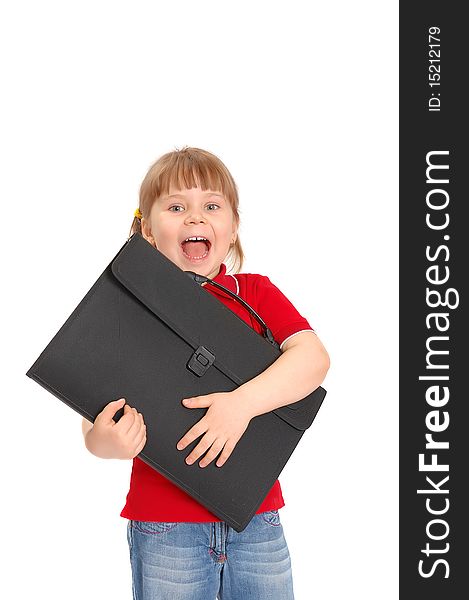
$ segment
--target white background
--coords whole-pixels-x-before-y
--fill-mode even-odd
[[[0,38],[2,61],[1,159],[2,237],[2,368],[3,398],[2,457],[3,575],[4,598],[131,599],[131,574],[126,536],[127,521],[119,516],[128,490],[131,461],[101,460],[88,453],[83,445],[80,416],[24,375],[126,239],[138,199],[138,187],[149,165],[162,154],[185,145],[199,146],[220,156],[239,186],[242,225],[240,235],[247,258],[243,271],[267,274],[310,322],[330,352],[332,366],[323,386],[329,391],[321,410],[280,477],[286,505],[280,513],[292,560],[296,600],[397,599],[398,438],[397,369],[397,216],[397,2],[227,2],[200,0],[193,2],[63,2],[46,0],[9,3],[0,13]]]

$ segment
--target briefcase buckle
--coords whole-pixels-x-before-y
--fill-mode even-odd
[[[200,377],[204,375],[208,369],[213,363],[215,359],[215,355],[213,354],[203,346],[199,346],[194,353],[190,359],[187,364],[187,368],[191,370],[195,374]]]

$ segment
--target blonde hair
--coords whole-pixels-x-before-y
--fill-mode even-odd
[[[220,191],[229,202],[237,225],[239,228],[239,201],[237,187],[231,174],[221,160],[210,152],[197,148],[185,146],[181,149],[166,153],[151,165],[140,186],[139,201],[140,218],[148,219],[155,200],[168,193],[171,186],[178,190],[189,189],[200,185],[202,190]],[[231,246],[227,256],[227,261],[232,263],[229,268],[227,263],[227,273],[233,265],[233,272],[238,273],[242,268],[244,260],[244,254],[238,234],[235,243]],[[130,235],[136,232],[142,233],[140,219],[135,216],[130,229]]]

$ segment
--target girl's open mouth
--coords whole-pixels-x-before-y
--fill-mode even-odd
[[[197,262],[202,260],[206,258],[210,252],[211,244],[208,240],[202,240],[198,241],[185,241],[181,243],[181,246],[183,254],[188,260]]]

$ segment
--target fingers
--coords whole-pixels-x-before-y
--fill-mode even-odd
[[[206,466],[212,462],[217,456],[224,446],[223,440],[216,440],[213,444],[210,449],[198,465],[202,468]]]
[[[136,440],[136,446],[133,455],[133,457],[137,456],[143,449],[146,444],[147,439],[146,432],[146,427],[144,426],[139,433],[139,434]]]
[[[139,440],[142,434],[142,432],[146,434],[146,426],[143,419],[143,414],[139,413],[134,409],[135,413],[135,419],[133,424],[129,431],[129,436],[134,435],[133,441]]]
[[[216,439],[212,444],[207,441],[203,438],[196,448],[192,451],[185,461],[189,465],[190,465],[197,461],[205,452],[210,445],[211,445],[210,449],[200,462],[199,465],[202,469],[209,464],[217,457],[221,450],[223,450],[215,463],[219,468],[226,462],[233,451],[237,443],[237,441],[233,439],[223,440],[223,438]]]
[[[137,438],[142,429],[146,427],[143,420],[143,415],[134,408],[130,408],[129,415],[133,415],[134,419],[131,424],[128,430],[127,435],[133,440]]]
[[[127,405],[124,408],[124,414],[119,421],[115,427],[121,434],[126,435],[130,435],[132,439],[136,434],[140,428],[141,424],[143,421],[143,416],[134,408]]]
[[[142,451],[146,444],[146,437],[144,437],[144,438],[140,444],[139,444],[134,453],[133,458],[134,458]]]
[[[177,450],[183,450],[186,446],[190,444],[199,437],[207,431],[207,426],[206,422],[203,418],[197,423],[181,438],[177,444]],[[207,446],[204,451],[209,447]]]
[[[98,416],[107,422],[113,421],[113,417],[117,411],[123,407],[125,402],[125,398],[121,398],[111,402],[107,404]]]
[[[137,411],[134,407],[127,406],[124,417],[122,417],[121,422],[125,417],[125,426],[124,435],[128,441],[128,445],[132,448],[131,453],[132,459],[139,454],[145,445],[147,440],[146,431],[146,426],[144,422],[143,415]]]
[[[205,435],[199,443],[193,450],[186,459],[186,464],[192,464],[210,448],[212,444],[216,442],[215,438]],[[218,451],[221,449],[219,447]]]
[[[232,440],[228,440],[225,445],[223,451],[218,459],[216,463],[217,466],[220,467],[226,462],[233,451],[237,443],[238,442],[236,442]]]

